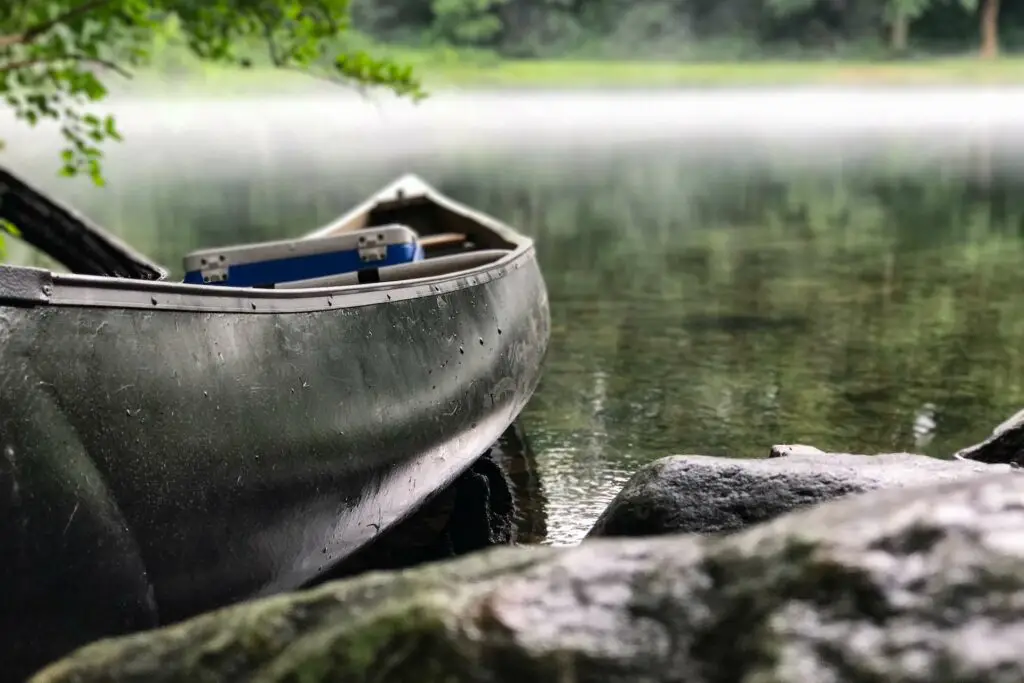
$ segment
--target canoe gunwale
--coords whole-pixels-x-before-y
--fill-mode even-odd
[[[486,283],[523,266],[536,256],[533,241],[520,235],[521,244],[499,260],[456,272],[400,281],[302,289],[277,289],[239,288],[58,273],[36,268],[0,266],[0,301],[28,305],[75,306],[163,311],[193,311],[244,314],[316,312],[351,308],[438,295]]]

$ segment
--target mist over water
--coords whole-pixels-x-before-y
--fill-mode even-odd
[[[916,147],[915,152],[934,152],[981,138],[1000,137],[1000,144],[1018,145],[1024,126],[1024,88],[888,88],[868,89],[807,87],[780,89],[645,91],[438,93],[418,104],[377,93],[365,98],[354,94],[228,99],[114,100],[96,109],[116,115],[129,141],[107,147],[112,177],[152,165],[154,151],[159,158],[174,157],[203,164],[213,173],[235,173],[232,163],[246,163],[271,153],[279,163],[328,158],[405,158],[426,153],[449,155],[453,152],[566,148],[601,150],[611,145],[683,140],[701,147],[727,148],[757,143],[805,151],[808,145],[832,150],[845,146],[844,154],[871,153],[877,138],[896,137]],[[0,130],[10,147],[3,162],[22,165],[59,141],[52,125],[43,125],[29,133],[7,113],[0,117]],[[867,149],[855,149],[867,141]]]
[[[0,136],[9,144],[0,159],[174,269],[189,249],[220,243],[294,236],[331,219],[400,173],[414,171],[455,197],[498,216],[535,237],[551,295],[553,337],[542,387],[523,418],[540,460],[551,543],[576,542],[635,467],[665,454],[685,452],[757,458],[773,443],[802,442],[833,450],[869,452],[908,450],[943,456],[983,436],[1024,402],[1024,297],[1018,296],[1024,247],[1024,89],[799,89],[690,90],[686,91],[440,93],[418,105],[379,96],[369,102],[351,94],[224,100],[120,100],[100,109],[117,115],[127,142],[106,147],[109,187],[55,178],[59,140],[52,127],[32,130],[0,117]],[[914,432],[924,410],[937,425],[931,434]],[[24,249],[13,249],[13,261],[32,262]]]

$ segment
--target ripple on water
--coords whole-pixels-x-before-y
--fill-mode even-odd
[[[550,545],[563,546],[575,545],[580,542],[600,515],[630,477],[631,471],[617,466],[578,448],[555,447],[538,452],[539,467],[547,503],[547,537],[543,543]]]

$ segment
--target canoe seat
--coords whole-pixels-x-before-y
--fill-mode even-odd
[[[461,233],[438,233],[440,234],[421,236],[419,239],[420,244],[424,249],[460,245],[466,241],[468,235]]]
[[[365,273],[345,273],[319,278],[277,284],[275,289],[289,289],[330,287],[359,284],[369,282],[394,282],[455,273],[495,262],[513,251],[501,248],[463,252],[401,264],[385,266],[375,269],[375,277],[371,280],[366,279]]]

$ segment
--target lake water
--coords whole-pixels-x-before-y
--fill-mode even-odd
[[[0,135],[10,142],[0,161],[23,171],[151,255],[176,267],[183,253],[198,246],[296,235],[335,216],[401,172],[418,172],[444,192],[496,215],[535,236],[550,292],[553,326],[545,379],[522,419],[537,454],[547,508],[548,543],[575,543],[638,465],[678,452],[761,458],[773,443],[808,443],[827,450],[869,452],[908,450],[942,456],[982,438],[1024,400],[1024,90],[823,90],[557,94],[503,93],[441,95],[419,107],[344,97],[232,101],[125,102],[114,105],[129,141],[110,150],[108,189],[52,178],[58,160],[51,130],[28,134],[0,119]]]

